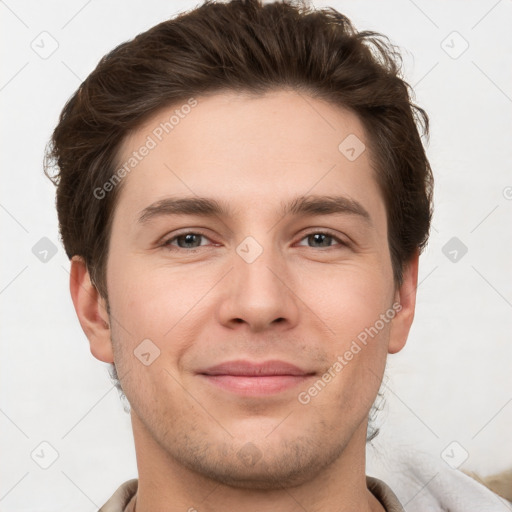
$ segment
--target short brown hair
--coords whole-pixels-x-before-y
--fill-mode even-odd
[[[108,53],[65,105],[46,151],[45,172],[57,186],[56,202],[61,236],[68,258],[78,254],[84,258],[93,282],[102,296],[108,298],[105,273],[112,218],[122,183],[100,200],[92,192],[113,177],[118,164],[117,153],[127,135],[163,107],[185,101],[191,97],[226,91],[241,91],[259,94],[278,89],[294,89],[352,111],[359,117],[368,135],[368,145],[377,180],[385,200],[388,222],[388,239],[395,281],[401,284],[403,265],[427,243],[432,211],[433,178],[418,129],[428,136],[429,122],[427,114],[411,102],[410,87],[401,77],[401,55],[385,36],[371,31],[357,32],[348,18],[331,8],[316,10],[298,1],[285,0],[263,5],[260,0],[233,0],[227,4],[207,0],[199,7],[157,25]],[[51,176],[49,170],[56,167],[58,172]]]

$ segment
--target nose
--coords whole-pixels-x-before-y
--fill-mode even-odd
[[[297,276],[293,274],[283,255],[269,245],[262,246],[263,251],[253,260],[244,257],[243,249],[233,255],[233,267],[227,276],[218,312],[220,322],[225,326],[232,328],[242,325],[251,332],[258,332],[273,328],[274,329],[285,330],[293,328],[298,322],[300,300],[294,291],[297,287]]]

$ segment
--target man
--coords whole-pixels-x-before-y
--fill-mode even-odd
[[[107,54],[67,103],[53,135],[48,157],[56,165],[57,205],[62,240],[71,262],[71,296],[94,357],[112,364],[130,405],[139,477],[122,485],[101,511],[203,510],[290,511],[398,511],[404,508],[385,482],[364,475],[369,414],[380,387],[387,355],[404,347],[414,315],[419,255],[427,241],[432,209],[432,175],[417,128],[428,134],[428,116],[410,101],[407,84],[399,77],[398,55],[379,33],[357,33],[347,18],[332,9],[316,11],[286,2],[263,5],[256,0],[209,3],[156,26]]]

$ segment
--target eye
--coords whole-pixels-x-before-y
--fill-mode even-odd
[[[186,232],[175,236],[165,241],[162,245],[172,250],[177,249],[195,249],[205,244],[200,243],[201,238],[209,240],[206,236],[200,233],[194,232]]]
[[[198,232],[183,232],[165,241],[162,245],[170,250],[189,250],[186,252],[194,252],[194,250],[209,244],[202,244],[200,239],[208,240],[210,239],[203,234]],[[326,231],[317,231],[306,234],[301,240],[305,240],[314,245],[310,248],[330,248],[335,247],[332,243],[334,240],[340,246],[346,247],[348,244],[339,238]]]
[[[338,245],[345,246],[349,245],[339,238],[328,232],[324,231],[315,231],[308,234],[300,240],[306,240],[314,244],[320,244],[317,246],[312,248],[329,248],[334,246],[330,242],[334,241],[338,242]]]

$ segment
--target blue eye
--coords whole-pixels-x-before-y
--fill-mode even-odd
[[[195,252],[195,250],[206,245],[201,243],[201,239],[209,240],[209,238],[198,232],[186,232],[177,235],[165,241],[162,245],[170,250],[185,250],[188,252]],[[343,240],[325,231],[316,231],[307,234],[300,240],[308,240],[308,243],[315,244],[321,244],[317,246],[308,246],[312,248],[326,249],[335,247],[336,245],[344,247],[348,245]],[[333,245],[333,241],[337,243]]]
[[[195,249],[201,246],[202,244],[197,245],[197,240],[201,238],[206,238],[204,234],[193,232],[186,232],[178,235],[164,242],[164,246],[168,247],[172,246],[173,248],[175,247],[178,249]],[[177,247],[172,243],[177,240],[178,245]],[[180,245],[180,240],[183,240],[183,245]],[[192,244],[192,247],[189,246]]]
[[[328,242],[336,241],[339,245],[346,246],[347,244],[337,237],[336,237],[328,232],[320,231],[315,231],[317,232],[312,232],[308,234],[300,240],[306,240],[307,238],[308,242],[323,244],[327,241]],[[322,245],[319,247],[329,248],[334,246],[330,244],[328,245]]]

